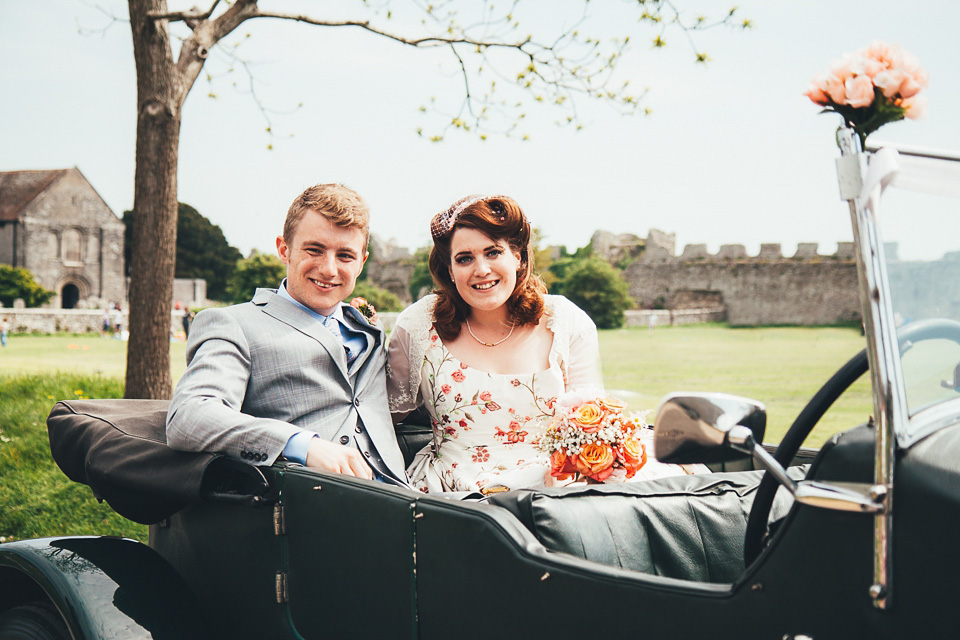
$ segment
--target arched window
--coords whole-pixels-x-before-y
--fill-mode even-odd
[[[62,239],[62,260],[66,263],[82,263],[81,247],[82,243],[82,236],[80,231],[76,229],[68,229],[63,232]]]

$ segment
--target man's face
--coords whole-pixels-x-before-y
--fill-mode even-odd
[[[357,227],[339,227],[314,210],[308,210],[296,227],[289,246],[281,235],[277,240],[278,255],[287,268],[287,291],[298,302],[319,313],[328,315],[353,291],[356,280],[367,258],[363,232]]]

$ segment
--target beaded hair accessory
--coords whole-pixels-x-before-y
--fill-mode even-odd
[[[430,226],[431,234],[434,239],[442,238],[452,230],[459,216],[469,207],[476,203],[492,199],[504,198],[507,196],[499,195],[470,195],[456,202],[448,209],[435,215],[432,220]]]

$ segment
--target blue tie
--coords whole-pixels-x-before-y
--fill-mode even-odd
[[[355,350],[351,348],[344,336],[344,331],[345,327],[342,327],[340,322],[333,316],[324,316],[323,324],[341,343],[344,347],[348,364],[352,364],[358,354]]]

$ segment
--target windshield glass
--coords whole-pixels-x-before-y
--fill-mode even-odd
[[[908,410],[911,416],[924,409],[960,397],[960,254],[960,194],[952,193],[960,182],[960,162],[941,159],[914,158],[901,155],[901,169],[891,186],[884,193],[879,217],[894,315],[898,327],[902,366]]]

